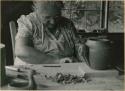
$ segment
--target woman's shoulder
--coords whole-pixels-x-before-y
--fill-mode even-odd
[[[27,15],[21,15],[19,19],[18,17],[17,23],[22,25],[22,24],[30,28],[31,29],[36,26],[34,25],[38,25],[36,24],[37,22],[36,13],[34,12],[32,12]]]
[[[24,20],[25,21],[27,20],[31,21],[35,20],[36,16],[36,13],[34,12],[32,12],[27,15],[22,15],[19,17],[17,21],[20,20]]]

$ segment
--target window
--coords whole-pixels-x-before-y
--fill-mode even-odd
[[[105,7],[105,5],[102,6],[102,1],[64,1],[65,7],[63,10],[63,15],[68,18],[69,18],[74,22],[75,26],[77,29],[78,30],[85,30],[87,32],[91,32],[96,29],[100,29],[101,27],[102,21],[104,17],[101,16],[104,16],[104,13],[102,13]],[[111,20],[116,17],[115,16],[116,15],[118,19],[118,16],[117,14],[114,15],[114,13],[118,13],[120,14],[120,17],[119,18],[121,18],[120,21],[122,24],[123,26],[123,19],[124,21],[123,17],[124,13],[122,8],[125,8],[121,6],[123,5],[123,2],[121,1],[110,1],[109,4],[109,12],[113,12],[113,13],[109,13],[108,20],[109,23],[113,21]],[[109,28],[108,29],[109,32],[115,29],[111,29],[111,24],[108,24]],[[119,20],[115,20],[116,23]],[[104,21],[102,22],[107,22],[105,21]],[[113,24],[112,26],[114,26]],[[117,29],[116,31],[118,31]],[[112,10],[113,9],[115,10]]]
[[[108,19],[109,32],[124,32],[124,1],[110,1],[109,6],[109,21]]]

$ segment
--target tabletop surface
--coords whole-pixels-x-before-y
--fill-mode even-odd
[[[34,75],[35,82],[37,85],[37,89],[48,90],[123,90],[124,80],[119,78],[121,77],[118,75],[118,71],[113,69],[107,70],[96,70],[92,69],[84,63],[69,63],[65,64],[51,64],[35,65],[28,65],[18,66],[14,66],[14,67],[26,69],[31,69],[35,70],[39,73],[41,74]],[[54,82],[52,82],[48,80],[43,79],[41,76],[42,75],[47,75],[52,76],[56,74],[58,72],[65,73],[69,73],[75,75],[85,75],[85,74],[90,76],[91,81],[85,83],[71,84],[61,85],[63,84],[58,84]],[[10,89],[6,86],[1,89]]]

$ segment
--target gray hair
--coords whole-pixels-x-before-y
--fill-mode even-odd
[[[51,11],[58,12],[59,13],[62,9],[63,7],[64,9],[64,5],[62,1],[40,1],[34,0],[33,2],[33,6],[32,6],[34,11],[40,11],[44,12],[44,11],[48,12]]]

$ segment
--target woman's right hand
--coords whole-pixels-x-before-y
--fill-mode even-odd
[[[67,58],[62,58],[60,59],[60,63],[72,63],[73,61],[73,59],[69,57],[65,57]]]

